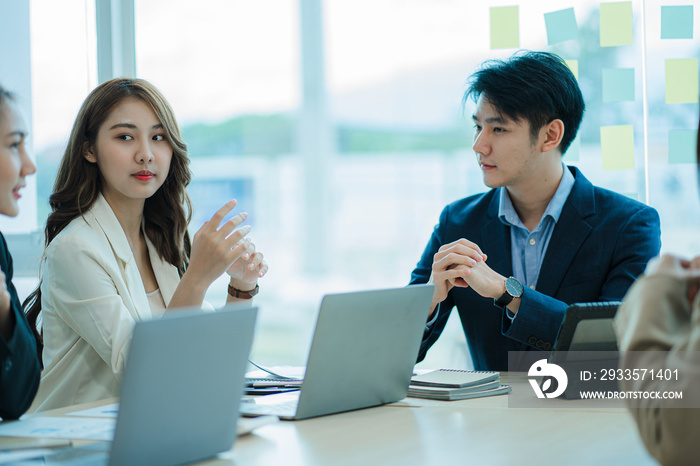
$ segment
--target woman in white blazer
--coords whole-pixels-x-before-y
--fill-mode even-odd
[[[40,411],[117,396],[134,322],[157,317],[173,308],[203,305],[205,293],[212,282],[226,271],[230,276],[228,302],[251,298],[258,290],[257,280],[268,271],[263,256],[246,237],[250,230],[249,226],[237,228],[248,216],[241,212],[222,225],[223,218],[236,206],[235,201],[227,202],[190,240],[187,230],[191,208],[186,188],[190,180],[189,159],[170,105],[155,87],[143,80],[118,78],[99,85],[85,100],[75,121],[50,200],[52,210],[46,225],[46,248],[42,262],[41,284],[25,304],[30,322],[36,324],[38,313],[42,312],[44,368],[38,393],[31,409]]]

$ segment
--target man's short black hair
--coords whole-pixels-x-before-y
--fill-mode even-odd
[[[551,52],[517,52],[507,60],[491,60],[484,63],[481,69],[471,76],[470,85],[463,98],[463,106],[471,96],[476,102],[482,95],[500,113],[516,121],[524,119],[529,122],[532,142],[536,141],[541,128],[555,119],[560,119],[564,124],[565,132],[559,147],[563,156],[577,134],[585,108],[583,97],[575,77],[562,58]]]

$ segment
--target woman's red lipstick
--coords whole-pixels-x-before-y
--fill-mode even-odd
[[[151,180],[154,176],[155,175],[151,172],[146,170],[144,170],[133,174],[134,177],[141,181],[147,181]]]

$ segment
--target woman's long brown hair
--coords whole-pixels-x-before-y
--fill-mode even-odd
[[[191,216],[191,204],[186,188],[191,179],[186,145],[182,140],[172,108],[160,92],[149,82],[138,79],[117,78],[103,83],[91,92],[82,105],[74,123],[70,138],[60,165],[50,200],[51,213],[48,217],[45,229],[45,246],[49,245],[58,234],[73,220],[91,208],[101,191],[102,181],[97,164],[87,162],[83,157],[87,151],[96,150],[96,142],[99,129],[114,108],[127,98],[140,99],[152,108],[163,127],[167,139],[173,149],[173,154],[168,175],[164,183],[156,193],[145,201],[144,212],[144,231],[156,248],[161,258],[175,266],[182,276],[189,262],[191,243],[187,229]],[[41,310],[41,282],[23,304],[29,322],[36,338],[39,357],[42,360],[43,340],[36,322]]]

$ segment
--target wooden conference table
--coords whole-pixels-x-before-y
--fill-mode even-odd
[[[294,422],[282,421],[260,427],[251,434],[238,438],[232,450],[201,464],[212,465],[339,465],[468,465],[636,465],[657,464],[646,452],[639,438],[632,417],[623,409],[575,409],[554,407],[550,409],[530,408],[509,408],[507,395],[451,402],[408,398],[394,404]],[[501,382],[510,384],[513,390],[530,390],[525,374],[502,373]],[[55,415],[78,410],[74,407],[45,413]],[[83,406],[79,409],[97,406],[98,402]]]

